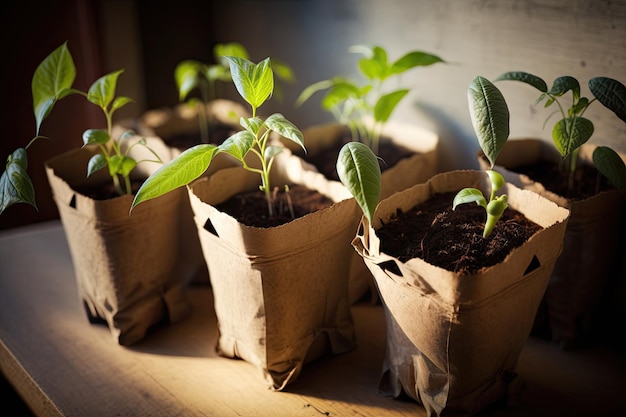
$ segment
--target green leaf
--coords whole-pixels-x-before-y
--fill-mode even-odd
[[[97,154],[92,156],[88,162],[87,171],[87,177],[98,171],[106,166],[107,166],[107,161],[105,157],[101,154]],[[111,171],[111,169],[108,170]]]
[[[361,72],[365,77],[371,80],[375,79],[382,80],[386,79],[390,73],[390,67],[387,58],[387,53],[381,46],[376,46],[370,50],[371,54],[359,60],[358,65]]]
[[[381,188],[381,175],[380,166],[376,156],[369,147],[360,142],[349,142],[342,147],[339,154],[336,165],[337,172],[342,183],[353,196],[365,215],[371,223],[378,203],[380,198]]]
[[[468,98],[471,120],[481,148],[493,167],[497,158],[508,138],[509,134],[509,111],[505,100],[502,94],[492,82],[478,75],[470,84],[468,90]]]
[[[364,95],[364,91],[354,84],[348,81],[343,80],[335,83],[335,84],[327,93],[322,100],[321,107],[326,110],[332,109],[338,106],[342,103],[352,99],[361,99]]]
[[[83,139],[83,146],[91,144],[105,144],[111,139],[107,131],[99,129],[89,129],[84,132],[82,137]]]
[[[225,140],[219,147],[220,150],[227,153],[231,155],[240,161],[242,161],[252,146],[256,138],[251,132],[247,130],[237,132]]]
[[[175,67],[174,76],[179,94],[179,100],[181,101],[185,100],[187,96],[192,90],[198,86],[199,76],[202,66],[200,62],[193,60],[184,60]]]
[[[379,122],[385,123],[390,117],[393,111],[401,100],[408,94],[409,90],[407,88],[402,90],[398,90],[381,96],[378,100],[375,105],[374,112],[374,119]]]
[[[468,203],[475,202],[476,204],[485,208],[487,207],[487,202],[483,194],[479,189],[473,188],[464,188],[457,193],[454,198],[453,203],[453,210],[455,210],[458,205]]]
[[[544,94],[548,91],[546,82],[538,76],[526,72],[520,71],[511,71],[502,74],[495,79],[495,81],[500,81],[504,80],[517,81],[525,83],[535,88]]]
[[[555,79],[552,87],[548,93],[549,94],[557,96],[560,96],[571,90],[575,101],[577,101],[580,97],[580,86],[578,81],[574,77],[568,76],[562,76]]]
[[[111,108],[112,112],[119,109],[120,108],[133,101],[130,97],[121,96],[114,99],[113,104]]]
[[[599,172],[607,178],[615,187],[620,189],[626,194],[626,165],[617,152],[610,148],[605,146],[598,146],[594,151],[592,156],[593,162]]]
[[[240,119],[240,125],[250,132],[255,138],[258,136],[258,133],[264,124],[263,120],[257,117],[246,118],[242,117]]]
[[[302,149],[306,151],[304,144],[304,140],[303,135],[299,129],[295,125],[289,121],[281,114],[276,113],[271,115],[265,120],[265,124],[267,128],[278,133],[279,134],[284,137],[299,145]]]
[[[215,145],[209,144],[200,144],[186,150],[174,159],[164,164],[147,179],[142,185],[136,194],[131,207],[131,212],[134,207],[143,202],[156,198],[169,192],[175,189],[188,184],[202,175],[209,166],[213,158],[220,149]]]
[[[76,76],[75,66],[71,55],[67,46],[67,42],[65,42],[44,59],[38,66],[34,73],[31,85],[33,101],[33,108],[36,121],[36,135],[38,135],[43,121],[49,114],[57,100],[67,95],[72,86]]]
[[[421,51],[413,51],[406,54],[397,60],[392,64],[391,70],[391,74],[399,74],[404,72],[412,68],[419,66],[427,66],[432,65],[436,63],[442,63],[445,61],[436,55]]]
[[[0,215],[7,208],[12,205],[18,203],[26,203],[32,206],[37,210],[34,187],[28,175],[27,171],[28,163],[27,154],[24,148],[18,148],[7,159],[6,168],[0,177]]]
[[[505,182],[505,180],[503,176],[498,172],[494,170],[487,170],[485,171],[489,178],[492,189],[493,194],[494,193],[504,186]]]
[[[267,161],[284,151],[285,148],[282,146],[276,146],[270,145],[272,146],[268,146],[265,150],[264,159]]]
[[[230,56],[225,56],[229,63],[232,78],[237,90],[244,100],[250,104],[255,109],[259,107],[271,96],[274,87],[273,74],[270,59],[267,58],[259,63],[255,64],[243,58]]]
[[[607,108],[615,113],[622,121],[626,122],[626,86],[618,81],[607,77],[594,77],[589,82],[589,87],[592,93],[598,100],[602,104]]]
[[[120,167],[119,174],[125,177],[128,177],[132,171],[137,165],[137,164],[136,160],[132,158],[127,156],[123,156],[122,158],[122,162]]]
[[[553,142],[563,157],[567,156],[573,151],[577,149],[589,140],[593,133],[594,127],[591,121],[585,118],[579,117],[570,117],[559,120],[555,125],[552,132]]]
[[[115,96],[118,76],[125,70],[118,70],[101,77],[94,82],[89,88],[87,98],[90,102],[96,104],[103,110],[108,108]]]
[[[312,95],[319,91],[326,90],[332,87],[336,83],[332,80],[323,80],[312,84],[306,87],[300,94],[296,100],[295,105],[297,107],[301,106],[304,102],[308,100]]]

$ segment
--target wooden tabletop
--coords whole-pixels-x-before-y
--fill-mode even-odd
[[[245,361],[223,358],[215,355],[216,323],[209,286],[193,286],[188,291],[195,310],[191,317],[179,323],[158,329],[135,347],[118,346],[105,326],[89,323],[77,294],[71,261],[61,224],[54,221],[0,232],[0,369],[36,414],[42,416],[289,416],[426,416],[424,409],[415,402],[389,399],[380,395],[377,389],[385,347],[385,319],[381,305],[359,303],[353,307],[358,347],[347,354],[320,359],[305,366],[298,379],[283,392],[274,392],[267,389],[258,371]],[[609,349],[597,348],[580,352],[565,352],[543,340],[529,338],[521,355],[518,370],[526,382],[526,390],[518,407],[489,409],[483,416],[569,416],[610,415],[626,410],[626,376],[623,356]]]

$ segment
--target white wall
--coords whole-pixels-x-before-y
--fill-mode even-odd
[[[626,0],[307,0],[229,0],[211,2],[206,17],[214,32],[216,42],[239,41],[250,50],[253,60],[258,61],[268,56],[286,61],[294,67],[298,82],[287,89],[284,102],[265,105],[264,112],[280,111],[301,128],[334,119],[319,108],[319,95],[298,110],[292,105],[301,90],[310,83],[337,75],[356,76],[356,55],[347,53],[349,45],[360,44],[385,46],[393,59],[410,50],[418,49],[441,55],[449,64],[415,69],[402,78],[402,85],[413,89],[394,115],[394,119],[414,123],[420,123],[439,131],[444,159],[441,169],[475,167],[474,155],[478,147],[470,122],[466,97],[467,85],[477,74],[492,79],[504,71],[523,70],[541,76],[550,84],[556,76],[571,75],[581,80],[583,94],[589,95],[587,82],[591,77],[602,75],[615,78],[626,84]],[[502,81],[499,86],[507,99],[511,112],[511,137],[536,136],[550,140],[551,127],[542,128],[549,111],[532,106],[538,95],[530,86]],[[590,142],[608,145],[626,154],[626,124],[596,102],[586,114],[595,121],[596,131]]]
[[[310,83],[336,75],[355,75],[356,56],[346,51],[353,44],[383,45],[394,59],[414,48],[441,55],[449,64],[415,69],[403,77],[402,84],[413,89],[393,117],[399,120],[426,124],[441,133],[445,159],[442,169],[474,165],[473,154],[478,148],[470,123],[466,96],[467,86],[474,76],[481,75],[491,79],[508,70],[524,70],[540,76],[550,84],[557,76],[570,75],[580,80],[584,94],[589,95],[587,82],[591,77],[602,75],[615,78],[626,84],[626,0],[470,0],[329,0],[273,1],[232,0],[215,4],[214,10],[226,13],[214,14],[217,41],[237,40],[245,44],[259,61],[269,53],[294,65],[299,80],[287,102],[292,103],[300,90]],[[550,140],[551,127],[542,128],[549,110],[532,106],[539,93],[527,85],[500,81],[499,86],[508,101],[511,113],[511,137],[538,136]],[[626,124],[596,102],[586,114],[595,121],[596,131],[590,142],[606,144],[621,152],[626,152]],[[319,99],[312,101],[299,110],[283,106],[284,114],[301,127],[324,120],[333,120],[319,110]]]

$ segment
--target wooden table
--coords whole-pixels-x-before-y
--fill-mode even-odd
[[[365,303],[353,307],[357,336],[357,348],[350,353],[322,359],[306,365],[299,377],[284,393],[267,390],[257,370],[245,361],[222,358],[215,355],[216,324],[210,287],[190,287],[189,294],[195,309],[191,317],[177,324],[158,329],[139,344],[130,348],[117,345],[104,325],[89,324],[76,290],[72,266],[62,226],[54,221],[0,232],[0,369],[36,414],[43,416],[290,416],[426,416],[424,409],[415,402],[389,399],[378,394],[377,387],[385,346],[385,322],[382,306]],[[518,369],[528,386],[518,407],[489,410],[483,416],[582,416],[615,415],[626,410],[626,376],[623,356],[610,349],[596,348],[579,352],[564,352],[544,341],[530,338],[522,352]]]

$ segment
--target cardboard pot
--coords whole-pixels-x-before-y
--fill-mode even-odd
[[[520,381],[516,373],[516,364],[524,343],[530,332],[535,315],[561,247],[569,212],[534,193],[509,185],[501,192],[508,194],[510,205],[543,228],[510,254],[503,262],[470,275],[461,275],[427,263],[415,257],[405,263],[380,251],[380,242],[375,231],[395,217],[397,210],[405,212],[438,192],[455,192],[465,187],[476,187],[485,190],[485,173],[477,171],[453,171],[436,175],[427,182],[402,191],[380,202],[373,226],[363,216],[359,232],[353,241],[353,245],[372,273],[383,303],[387,325],[387,349],[379,386],[380,393],[396,398],[404,393],[424,406],[428,416],[450,415],[467,416],[476,414],[491,404],[515,394]],[[399,275],[381,265],[389,260],[395,264]]]
[[[127,195],[107,200],[95,200],[76,191],[78,187],[101,184],[111,181],[104,169],[86,179],[87,162],[96,150],[92,148],[81,148],[66,153],[46,161],[46,172],[69,246],[79,294],[90,322],[105,322],[119,345],[131,345],[143,339],[150,328],[159,323],[180,321],[190,313],[190,306],[185,293],[187,283],[207,274],[206,268],[192,214],[187,192],[183,189],[138,206],[129,217],[133,196]]]
[[[208,267],[218,324],[219,338],[216,349],[220,356],[243,359],[258,367],[269,389],[280,391],[296,379],[305,363],[328,353],[341,353],[354,349],[355,341],[348,292],[349,260],[353,250],[350,244],[356,229],[357,204],[341,183],[327,181],[321,174],[304,169],[301,160],[285,151],[275,160],[272,171],[272,183],[281,186],[285,184],[303,184],[330,197],[335,203],[331,206],[277,227],[260,228],[243,225],[229,215],[216,209],[216,205],[239,193],[258,189],[260,177],[241,168],[227,168],[196,181],[188,187],[203,250]]]
[[[437,172],[439,141],[438,136],[433,132],[414,125],[407,124],[390,121],[383,128],[381,137],[387,137],[393,142],[414,152],[412,156],[403,159],[393,166],[383,171],[381,177],[381,199],[419,183],[425,182]],[[303,131],[304,141],[308,155],[314,155],[345,140],[351,134],[346,125],[334,123],[329,124],[314,126]],[[377,294],[372,277],[361,258],[356,253],[352,256],[350,279],[350,297],[352,304],[362,298],[369,289],[375,301]],[[295,152],[299,151],[293,144],[285,140],[285,144]]]
[[[591,335],[601,299],[607,289],[607,283],[612,281],[611,275],[619,258],[620,236],[625,204],[624,194],[620,190],[604,191],[582,200],[572,200],[548,191],[543,185],[515,172],[517,167],[542,161],[560,162],[561,156],[552,144],[539,139],[514,139],[507,143],[498,158],[497,170],[503,174],[508,181],[518,186],[535,192],[571,211],[570,217],[564,239],[563,251],[556,264],[545,295],[535,326],[540,333],[543,327],[548,327],[552,339],[564,348],[571,348]],[[595,145],[586,144],[581,147],[579,155],[579,164],[593,165],[592,156]],[[476,157],[483,168],[487,166],[480,152]]]

